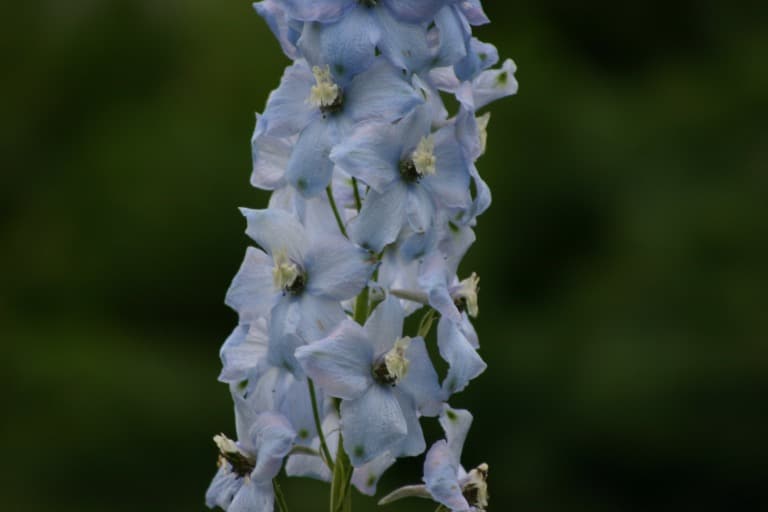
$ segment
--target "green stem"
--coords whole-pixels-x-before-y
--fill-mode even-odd
[[[316,428],[319,437],[323,458],[331,471],[334,472],[334,463],[327,445],[324,434],[322,429],[316,395],[314,384],[311,379],[307,378],[313,415]]]
[[[359,325],[364,325],[368,317],[369,288],[366,286],[357,297],[354,314],[354,319]]]
[[[358,183],[355,177],[352,177],[352,184],[355,202],[356,208],[358,212],[361,210],[362,203],[358,188]]]
[[[418,336],[425,338],[427,337],[431,329],[435,319],[435,310],[430,308],[424,315],[421,320],[418,330]]]
[[[348,238],[348,235],[346,229],[342,220],[333,195],[331,186],[330,184],[326,187],[326,191],[333,213],[339,228],[344,237]]]
[[[281,488],[278,483],[276,479],[273,479],[272,484],[273,482],[273,488],[277,504],[280,512],[288,512],[288,508],[286,500]]]
[[[339,437],[336,464],[335,464],[331,486],[331,495],[330,512],[351,512],[352,508],[351,499],[351,481],[353,470],[351,463],[344,449],[342,436]]]

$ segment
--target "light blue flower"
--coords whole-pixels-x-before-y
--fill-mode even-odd
[[[487,464],[481,464],[468,472],[460,464],[462,450],[465,439],[472,422],[472,416],[467,410],[454,410],[446,405],[440,417],[440,423],[446,433],[446,439],[434,443],[427,454],[424,466],[424,485],[416,485],[406,486],[394,491],[380,500],[379,504],[383,505],[408,497],[431,498],[454,512],[483,512],[488,504],[488,488],[487,484],[488,468]]]
[[[402,338],[403,313],[397,300],[389,297],[376,308],[364,328],[349,320],[344,321],[329,337],[297,349],[296,356],[305,371],[327,394],[341,399],[341,428],[345,448],[354,466],[360,466],[387,452],[399,455],[417,455],[426,448],[418,417],[419,413],[428,416],[439,414],[443,396],[422,338]]]
[[[248,323],[270,316],[270,344],[295,348],[296,342],[290,340],[290,335],[297,335],[302,342],[317,339],[325,335],[345,317],[339,302],[355,296],[366,284],[374,269],[374,264],[368,252],[355,246],[341,236],[332,237],[325,233],[310,233],[291,215],[283,211],[271,209],[263,210],[241,209],[248,222],[246,233],[264,249],[248,248],[245,260],[227,292],[226,303],[239,313],[241,323]],[[294,366],[289,349],[283,352],[285,364]]]
[[[376,11],[380,9],[386,9],[400,20],[410,22],[429,22],[435,14],[442,6],[458,0],[281,0],[292,17],[304,21],[310,21],[331,22],[337,20],[354,9],[363,9]]]
[[[298,58],[299,54],[296,45],[304,24],[290,17],[282,4],[281,0],[264,0],[253,4],[255,11],[265,20],[275,36],[278,40],[284,52],[289,58],[294,59]]]
[[[377,252],[396,240],[406,224],[417,234],[427,233],[434,226],[436,209],[463,210],[471,204],[468,164],[456,138],[456,128],[452,123],[431,133],[431,109],[419,109],[399,123],[386,125],[371,123],[359,126],[352,136],[335,148],[330,155],[336,164],[371,187],[360,214],[351,224],[351,236],[358,244]]]
[[[254,173],[251,183],[272,190],[281,185],[279,168],[284,169],[284,179],[307,197],[320,195],[331,180],[334,165],[328,157],[333,146],[347,138],[356,124],[371,121],[394,122],[425,101],[422,96],[402,74],[380,57],[367,71],[357,76],[346,86],[338,85],[328,68],[311,67],[302,59],[286,69],[279,87],[271,93],[264,112],[258,119],[253,139]],[[277,158],[284,167],[273,166],[273,158]],[[261,158],[269,159],[266,163],[260,162]]]
[[[274,497],[272,480],[279,472],[284,459],[291,450],[296,435],[287,419],[278,414],[268,412],[254,415],[244,403],[235,397],[239,441],[236,443],[222,435],[215,436],[214,439],[220,451],[219,468],[206,493],[206,503],[210,508],[219,507],[229,512],[250,512],[257,510],[264,512],[272,512],[274,505]]]

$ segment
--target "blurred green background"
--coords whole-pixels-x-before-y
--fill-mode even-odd
[[[485,1],[494,24],[476,31],[519,64],[520,95],[494,105],[488,153],[479,164],[496,200],[477,228],[478,241],[463,265],[463,274],[475,270],[482,276],[481,315],[477,322],[489,370],[453,402],[474,412],[476,419],[465,453],[465,464],[490,463],[491,511],[768,511],[768,298],[768,127],[768,10],[763,2],[555,2]],[[234,431],[227,387],[216,382],[219,346],[237,320],[221,301],[248,244],[237,206],[264,207],[267,196],[250,188],[250,137],[255,117],[288,61],[248,3],[189,0],[35,0],[5,5],[1,72],[0,351],[2,392],[0,509],[12,511],[203,511],[203,494],[216,466],[211,434]],[[324,510],[326,487],[309,481],[286,482],[291,511]],[[380,487],[385,490],[418,478],[419,460],[389,474]],[[433,511],[431,503],[416,501],[387,511]],[[375,510],[374,501],[357,495],[355,511]]]

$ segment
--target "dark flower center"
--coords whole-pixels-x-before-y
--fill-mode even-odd
[[[415,164],[412,159],[408,159],[400,162],[399,168],[401,176],[406,182],[411,183],[417,183],[422,179],[422,174],[418,172]]]

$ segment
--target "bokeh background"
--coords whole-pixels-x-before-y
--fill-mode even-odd
[[[478,241],[463,265],[463,274],[475,270],[483,277],[479,329],[489,370],[453,402],[476,413],[466,453],[467,464],[490,463],[492,511],[767,511],[768,463],[768,228],[768,16],[763,2],[665,1],[501,2],[485,1],[494,23],[476,31],[519,64],[520,95],[494,104],[488,153],[479,164],[496,200],[477,228]],[[155,0],[33,0],[6,5],[2,35],[0,221],[0,380],[3,390],[0,417],[0,509],[11,511],[203,511],[203,493],[215,469],[214,433],[234,431],[227,387],[217,382],[218,348],[236,321],[221,300],[248,244],[237,206],[264,207],[267,196],[248,187],[253,120],[288,61],[247,1]],[[285,482],[291,511],[325,510],[326,487],[308,480]],[[386,475],[382,490],[418,479],[419,460]],[[432,511],[433,504],[418,501],[390,507],[394,511]],[[356,495],[355,511],[376,510],[373,500]]]

